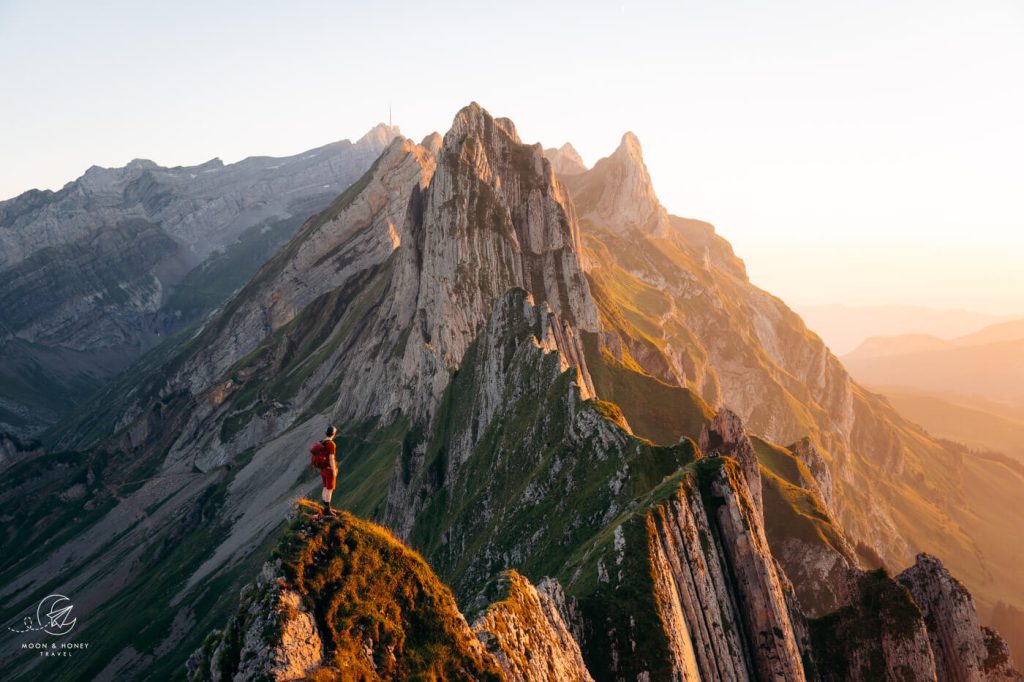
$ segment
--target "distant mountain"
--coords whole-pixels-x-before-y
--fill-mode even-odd
[[[83,176],[56,192],[31,190],[0,205],[0,430],[29,437],[48,427],[142,353],[223,303],[296,229],[303,220],[323,208],[367,169],[398,131],[381,124],[355,143],[340,141],[287,158],[253,157],[226,166],[218,158],[197,166],[167,168],[139,158],[120,168],[90,167]]]
[[[938,395],[903,387],[872,386],[871,388],[883,394],[901,414],[920,425],[933,435],[962,443],[974,449],[1004,453],[1024,462],[1024,419],[993,411],[992,404],[984,401],[975,401],[953,394]],[[1019,409],[1024,413],[1024,405]]]
[[[544,156],[550,161],[553,171],[559,175],[572,175],[585,172],[587,168],[582,159],[576,150],[568,141],[559,148],[550,148],[544,150]]]
[[[1024,320],[1014,320],[989,326],[958,338],[944,339],[926,335],[910,335],[869,338],[842,360],[853,375],[887,397],[900,412],[935,435],[957,441],[976,449],[996,451],[1024,459],[1024,392],[1020,388],[1024,375]]]
[[[843,356],[844,361],[896,356],[943,350],[972,347],[1016,341],[1024,339],[1024,318],[995,324],[956,338],[940,338],[934,335],[920,334],[869,337],[851,352]]]
[[[876,386],[899,387],[927,393],[1001,402],[1024,407],[1024,320],[1016,320],[987,327],[971,334],[948,340],[925,336],[906,336],[871,338],[843,358],[843,362],[854,377],[866,384]]]
[[[92,643],[70,668],[0,650],[0,662],[13,678],[154,680],[183,675],[189,657],[193,679],[376,675],[483,675],[526,681],[555,679],[636,680],[850,680],[1015,679],[1002,638],[980,625],[975,604],[1021,606],[1018,542],[1024,474],[1012,466],[936,440],[849,378],[840,362],[783,302],[750,284],[742,262],[708,223],[669,215],[654,194],[638,138],[627,132],[614,152],[584,172],[558,175],[540,146],[523,144],[514,124],[472,103],[458,112],[445,136],[393,140],[362,177],[303,225],[197,332],[147,354],[33,448],[9,446],[1,486],[6,550],[0,558],[1,616],[14,622],[56,589],[89,612],[73,636]],[[341,471],[334,501],[352,516],[287,523],[294,501],[317,487],[305,447],[329,423],[338,424]],[[478,657],[462,614],[488,654]],[[357,516],[391,528],[399,542]]]
[[[1011,318],[983,314],[962,310],[941,310],[918,306],[903,305],[853,306],[831,304],[827,305],[799,305],[793,306],[811,330],[820,335],[831,351],[837,355],[843,355],[850,352],[869,337],[915,334],[929,335],[941,338],[954,338]]]

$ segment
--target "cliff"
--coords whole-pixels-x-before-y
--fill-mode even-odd
[[[477,665],[520,680],[551,672],[603,680],[811,678],[881,674],[931,680],[937,668],[922,610],[906,588],[884,575],[864,571],[879,553],[894,567],[912,542],[938,543],[951,551],[969,545],[963,528],[942,524],[954,512],[933,502],[960,481],[955,453],[920,433],[858,387],[781,303],[751,286],[730,246],[705,224],[674,218],[657,205],[635,138],[593,170],[560,179],[538,145],[523,145],[513,125],[473,104],[459,111],[445,136],[394,140],[361,178],[303,226],[196,334],[138,365],[60,434],[68,453],[20,454],[17,475],[5,478],[3,495],[31,490],[0,568],[0,594],[13,610],[26,609],[57,584],[94,609],[78,634],[97,643],[79,658],[76,675],[122,679],[170,675],[212,627],[230,623],[197,658],[193,670],[245,672],[248,659],[286,670],[313,665],[402,675],[416,666]],[[263,563],[293,502],[317,485],[304,450],[328,422],[340,425],[337,504],[389,527],[427,562],[411,558],[398,542],[360,533],[355,516],[314,529],[237,605],[233,594]],[[289,611],[296,598],[271,587],[280,577],[300,600],[287,637],[306,653],[290,658],[280,640],[258,640],[266,612]],[[335,608],[360,584],[395,617],[358,624]],[[301,553],[349,537],[373,537],[377,548],[350,558]],[[414,648],[421,635],[452,655],[428,661]],[[436,617],[419,625],[404,617],[421,596]],[[12,673],[73,676],[34,662]],[[480,646],[459,611],[479,617]],[[384,552],[403,570],[391,574],[374,559]],[[353,559],[353,572],[341,582],[329,572]],[[1004,573],[981,586],[1013,584]],[[253,641],[251,657],[231,642]],[[977,544],[988,552],[995,544],[987,534]],[[909,507],[927,526],[907,522]]]

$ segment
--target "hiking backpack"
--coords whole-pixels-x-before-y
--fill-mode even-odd
[[[311,455],[311,464],[314,468],[321,469],[327,468],[330,464],[329,451],[326,447],[325,441],[319,441],[310,446],[309,451]]]

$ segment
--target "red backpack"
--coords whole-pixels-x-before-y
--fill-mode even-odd
[[[310,446],[309,451],[311,455],[311,463],[312,467],[319,469],[327,468],[330,464],[330,454],[328,448],[326,448],[325,441],[318,441]]]

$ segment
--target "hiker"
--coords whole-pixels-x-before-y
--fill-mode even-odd
[[[333,440],[337,432],[335,426],[329,426],[326,430],[326,438],[316,443],[310,448],[313,466],[319,469],[323,486],[322,495],[324,515],[333,515],[334,511],[331,505],[331,498],[336,482],[338,471],[336,456],[336,445]]]

